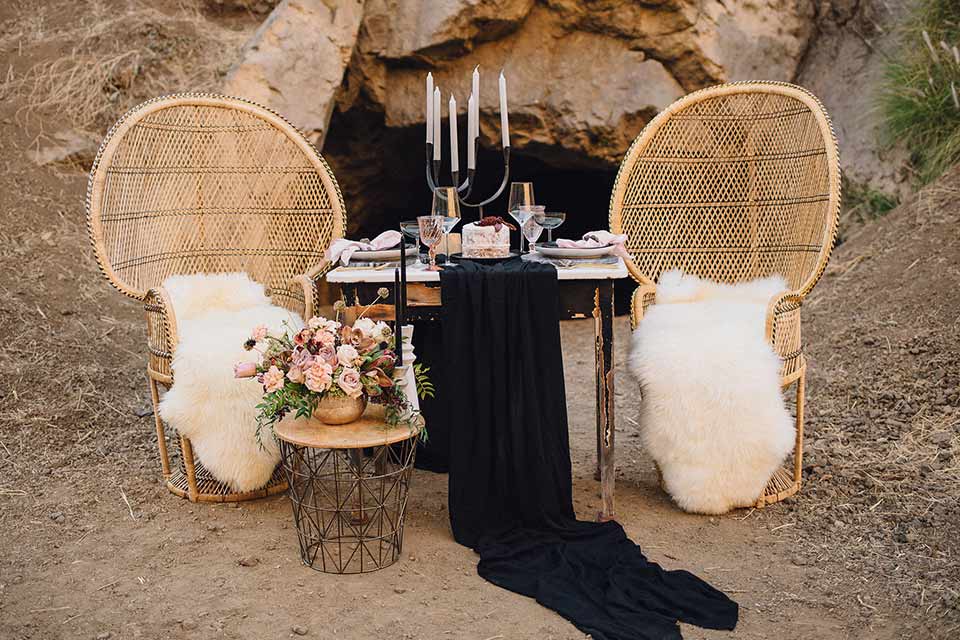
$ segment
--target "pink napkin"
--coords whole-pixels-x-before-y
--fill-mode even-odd
[[[599,230],[586,233],[581,240],[558,239],[556,242],[557,246],[563,248],[597,248],[614,245],[613,253],[625,259],[628,255],[623,245],[627,238],[626,234],[614,234],[604,230]]]
[[[353,254],[357,251],[371,251],[388,249],[399,244],[403,235],[398,230],[388,230],[380,234],[369,242],[356,241],[343,238],[337,239],[330,245],[327,255],[328,259],[334,263],[339,260],[344,266],[348,265]]]

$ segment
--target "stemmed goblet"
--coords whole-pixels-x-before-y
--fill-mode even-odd
[[[534,197],[533,182],[513,182],[510,186],[510,191],[508,205],[508,212],[517,222],[520,226],[521,230],[520,239],[520,244],[521,254],[523,251],[523,234],[522,230],[525,219],[523,208],[530,207],[535,205]]]
[[[448,261],[450,260],[449,243],[449,234],[456,226],[460,221],[461,215],[460,210],[459,199],[456,188],[450,187],[440,187],[435,190],[433,195],[432,210],[432,215],[442,217],[443,219],[443,231],[445,247],[445,252]]]
[[[540,225],[548,231],[548,242],[553,242],[552,235],[552,230],[560,226],[565,221],[566,213],[560,212],[546,212]]]
[[[535,243],[539,238],[544,228],[543,224],[545,217],[544,206],[524,206],[520,208],[520,214],[523,218],[521,225],[522,236],[527,240],[527,253],[532,254],[535,249]]]
[[[428,270],[433,271],[438,271],[442,268],[436,265],[436,248],[440,241],[444,235],[444,222],[445,218],[442,216],[421,216],[417,218],[419,226],[420,236],[420,240],[428,247],[429,253],[429,265]]]

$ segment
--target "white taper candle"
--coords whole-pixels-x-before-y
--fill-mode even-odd
[[[468,100],[468,121],[467,144],[467,166],[468,170],[474,170],[476,165],[474,135],[476,124],[476,117],[474,111],[476,100],[475,95],[472,93]]]
[[[449,125],[450,137],[451,159],[451,172],[458,172],[459,168],[458,149],[457,120],[457,109],[455,97],[452,94],[448,104],[449,108]]]
[[[433,159],[440,162],[441,156],[441,105],[441,96],[439,87],[435,87],[433,95],[433,132],[434,148]]]
[[[501,122],[502,144],[503,148],[510,147],[507,100],[506,81],[502,71],[499,77],[499,90],[500,110]]]
[[[433,141],[433,103],[434,83],[432,73],[428,73],[426,79],[426,143],[431,144]]]

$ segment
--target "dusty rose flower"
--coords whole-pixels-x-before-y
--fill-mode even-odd
[[[251,335],[251,339],[257,342],[262,341],[266,337],[268,332],[268,328],[264,325],[259,325],[255,327]]]
[[[384,287],[380,287],[377,292],[379,297],[382,298],[386,298],[388,297],[390,292],[388,288]]]
[[[340,323],[334,320],[330,320],[324,317],[316,316],[309,320],[308,325],[313,330],[318,331],[322,330],[333,333],[339,329]]]
[[[291,357],[291,362],[295,365],[303,369],[307,368],[312,361],[314,357],[306,348],[298,347],[294,351]]]
[[[284,375],[282,371],[275,366],[271,366],[269,370],[263,374],[263,385],[268,393],[274,392],[280,390],[284,385]]]
[[[257,374],[256,368],[256,364],[251,362],[241,362],[234,365],[234,376],[237,378],[246,378],[253,377]]]
[[[293,337],[293,342],[297,345],[303,345],[307,343],[313,336],[313,331],[308,328],[304,328]]]
[[[363,387],[359,371],[351,367],[344,367],[340,373],[337,382],[338,386],[343,390],[346,395],[352,398],[357,398],[361,396],[363,392]]]
[[[346,367],[353,367],[357,365],[357,361],[359,358],[359,354],[357,350],[354,346],[347,344],[340,346],[337,350],[337,356],[339,363]]]
[[[322,393],[331,387],[332,379],[331,375],[332,369],[327,363],[318,360],[313,362],[311,366],[305,370],[305,384],[309,390],[318,393]]]
[[[296,365],[292,365],[287,373],[287,378],[296,383],[302,383],[305,377],[302,369]]]
[[[318,343],[323,346],[332,346],[336,343],[336,339],[334,334],[324,329],[317,332],[313,339]]]
[[[316,354],[316,358],[325,362],[333,367],[337,365],[338,361],[337,351],[333,345],[325,345],[320,347]]]

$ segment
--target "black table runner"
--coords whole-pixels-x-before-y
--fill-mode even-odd
[[[573,510],[568,431],[558,317],[558,284],[554,266],[517,260],[486,268],[469,263],[441,272],[443,308],[443,370],[438,389],[447,427],[439,440],[428,443],[438,461],[449,452],[449,512],[455,540],[479,552],[478,574],[495,584],[530,597],[559,613],[596,640],[619,640],[681,638],[677,620],[709,628],[732,629],[737,622],[737,605],[723,594],[687,571],[666,571],[646,559],[640,548],[628,539],[619,524],[576,521]]]

